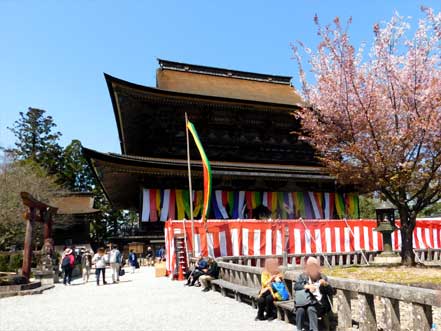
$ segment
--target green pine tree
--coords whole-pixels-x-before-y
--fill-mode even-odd
[[[82,146],[80,140],[73,140],[69,145],[65,147],[62,153],[59,177],[61,183],[68,189],[75,192],[88,192],[93,191],[97,187],[97,183],[92,171],[86,159],[82,153]]]
[[[45,115],[45,110],[29,107],[27,113],[20,112],[20,118],[14,122],[13,128],[7,127],[14,134],[17,139],[15,143],[15,148],[5,150],[16,160],[22,160],[35,162],[47,170],[50,175],[58,173],[59,169],[62,149],[59,144],[60,132],[55,131],[56,125],[52,117]]]

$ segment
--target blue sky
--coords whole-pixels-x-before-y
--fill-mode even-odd
[[[372,39],[372,25],[376,22],[388,20],[395,10],[406,16],[419,17],[421,4],[441,11],[441,1],[382,0],[346,1],[262,1],[258,0],[246,1],[165,1],[24,1],[0,0],[0,146],[11,147],[15,139],[7,129],[18,117],[18,111],[24,111],[30,106],[45,109],[53,116],[63,136],[61,142],[64,146],[73,139],[80,139],[84,146],[107,152],[120,152],[117,131],[110,99],[103,76],[104,72],[125,80],[151,86],[155,85],[156,58],[272,74],[292,75],[294,84],[298,85],[297,73],[289,45],[292,41],[301,40],[311,47],[316,45],[316,32],[312,18],[317,13],[322,23],[331,22],[336,15],[345,20],[350,16],[354,17],[351,34],[355,44]]]

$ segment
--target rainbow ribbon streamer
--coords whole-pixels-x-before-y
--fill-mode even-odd
[[[187,121],[187,127],[191,134],[192,134],[193,138],[201,156],[203,167],[203,177],[204,189],[203,206],[201,218],[204,223],[207,218],[209,212],[211,196],[212,186],[212,175],[211,166],[210,162],[207,157],[197,132],[193,124],[189,121]]]

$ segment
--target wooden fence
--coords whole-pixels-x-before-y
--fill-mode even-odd
[[[294,268],[303,266],[309,256],[313,256],[320,260],[321,265],[330,266],[366,265],[374,261],[375,256],[381,253],[381,251],[361,251],[357,252],[326,253],[320,254],[296,254],[276,255],[254,256],[229,256],[219,257],[218,260],[237,264],[252,266],[262,267],[266,258],[277,258],[280,264],[289,268]],[[441,262],[441,249],[419,249],[415,251],[415,259],[417,263],[432,262]]]
[[[401,317],[404,313],[400,314],[400,303],[405,303],[411,306],[410,312],[411,316],[407,316],[407,323],[412,323],[406,327],[416,331],[426,331],[431,329],[433,307],[441,307],[439,291],[414,287],[370,281],[366,281],[329,277],[330,284],[337,290],[337,294],[334,298],[334,304],[338,323],[337,330],[352,330],[353,325],[357,325],[361,331],[372,331],[380,329],[379,322],[384,330],[401,330]],[[256,291],[260,286],[260,277],[262,269],[260,267],[241,264],[233,262],[225,262],[219,261],[220,277],[216,287],[220,287],[223,292],[227,289],[234,289],[234,297],[240,301],[241,294],[253,299],[248,288]],[[294,307],[293,300],[278,306],[278,310],[283,310],[284,314],[278,311],[278,318],[288,321]],[[299,271],[295,270],[285,270],[285,281],[292,296],[294,295],[292,288]],[[376,309],[382,309],[382,318],[377,320]],[[353,320],[354,310],[358,315],[358,320]],[[354,305],[353,299],[357,299],[358,303]],[[259,261],[260,257],[254,261]]]

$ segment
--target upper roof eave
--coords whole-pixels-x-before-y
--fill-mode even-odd
[[[269,77],[271,82],[281,84],[291,85],[292,76],[283,75],[278,75],[259,73],[233,69],[215,67],[211,66],[202,65],[185,63],[181,62],[173,61],[157,58],[159,66],[164,69],[175,70],[181,71],[182,70],[187,70],[191,72],[194,72],[219,75],[217,74],[230,74],[236,78],[247,79],[256,79],[262,81],[268,82]]]
[[[100,161],[138,166],[158,165],[171,166],[187,166],[187,160],[137,156],[123,155],[112,153],[103,153],[83,147],[83,153],[88,160],[100,160]],[[225,169],[248,170],[254,171],[255,170],[282,173],[311,173],[323,175],[328,175],[324,167],[316,166],[281,165],[277,164],[251,163],[237,162],[211,161],[212,169]],[[202,162],[197,160],[192,160],[191,162],[192,166],[197,166],[202,167]]]

